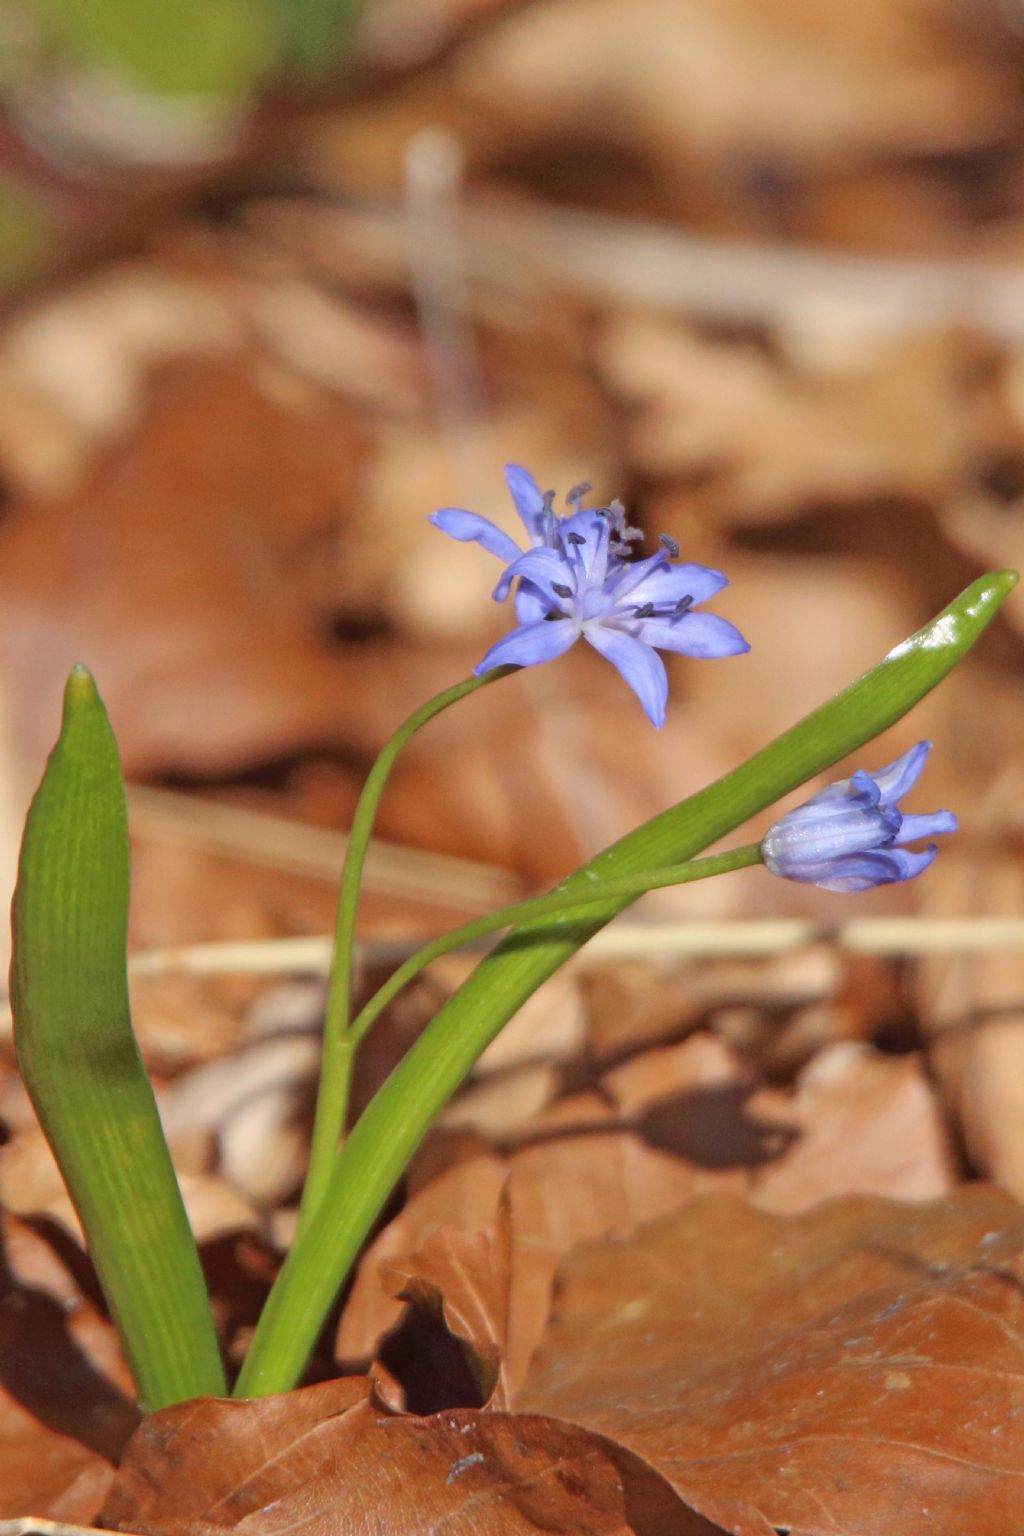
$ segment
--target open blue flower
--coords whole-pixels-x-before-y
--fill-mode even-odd
[[[769,831],[761,845],[765,865],[773,874],[840,892],[853,892],[917,877],[932,863],[938,850],[934,842],[921,851],[910,851],[903,845],[957,830],[957,819],[949,810],[925,815],[907,815],[898,810],[898,803],[919,778],[933,744],[923,740],[878,773],[855,772],[851,778],[830,786],[780,819]]]
[[[673,541],[663,536],[661,550],[646,559],[633,559],[632,545],[641,535],[627,525],[621,503],[597,509],[582,506],[588,486],[577,487],[568,497],[571,514],[560,518],[553,508],[553,493],[543,494],[527,470],[510,464],[505,477],[532,546],[524,553],[509,536],[481,515],[450,507],[431,514],[431,522],[456,539],[477,542],[507,564],[493,596],[504,601],[515,582],[518,627],[493,646],[474,670],[479,674],[502,665],[530,666],[563,655],[581,636],[612,662],[637,695],[653,725],[664,724],[668,679],[658,649],[704,658],[741,654],[750,646],[734,626],[718,616],[693,611],[728,584],[720,571],[694,564],[675,563],[679,552]]]

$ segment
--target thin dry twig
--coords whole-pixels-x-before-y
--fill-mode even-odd
[[[0,1536],[106,1536],[99,1528],[77,1525],[48,1519],[27,1516],[0,1521]]]
[[[235,857],[250,863],[333,882],[338,880],[348,842],[346,834],[321,829],[262,812],[208,801],[183,793],[133,785],[128,792],[130,824],[134,835],[151,840],[171,840]],[[521,884],[513,875],[499,868],[459,858],[399,846],[374,839],[366,865],[366,888],[373,893],[449,909],[486,912],[521,895]]]
[[[602,964],[610,957],[674,956],[684,958],[769,956],[827,943],[850,953],[881,956],[913,956],[940,953],[974,953],[1024,947],[1024,919],[986,918],[937,919],[888,917],[855,919],[835,926],[802,919],[765,919],[615,924],[595,936],[572,963],[584,967]],[[209,943],[143,952],[130,958],[129,970],[133,979],[171,975],[218,975],[323,974],[330,964],[331,939],[324,936],[227,943]],[[423,946],[425,938],[362,941],[358,947],[359,959],[372,964],[399,963]],[[474,950],[490,948],[491,940],[465,947]]]
[[[527,298],[531,292],[565,291],[577,298],[625,302],[718,320],[748,323],[800,321],[819,315],[838,317],[867,334],[894,335],[962,325],[1013,343],[1024,337],[1024,275],[1017,266],[985,259],[910,258],[847,254],[808,246],[751,244],[694,234],[651,222],[518,200],[479,197],[462,202],[460,225],[462,263],[476,296],[497,291]],[[249,224],[259,236],[340,277],[352,268],[374,271],[381,281],[409,284],[418,265],[404,208],[384,203],[339,207],[311,198],[305,205],[264,202],[249,205]]]

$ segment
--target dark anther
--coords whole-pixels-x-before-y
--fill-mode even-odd
[[[686,594],[676,603],[675,612],[678,615],[683,614],[691,608],[694,600],[692,594]]]
[[[554,503],[556,496],[556,491],[552,489],[543,493],[543,500],[544,510],[548,512],[553,512]]]
[[[562,598],[569,598],[573,596],[572,588],[567,585],[559,583],[552,583],[552,589],[555,594]]]
[[[655,606],[651,600],[635,608],[635,613],[637,618],[644,619],[651,617],[653,615]]]
[[[660,541],[666,551],[672,559],[677,559],[680,554],[680,548],[677,542],[667,534],[660,534]]]
[[[592,490],[591,484],[586,482],[581,482],[570,489],[566,498],[567,505],[571,506],[580,501],[587,494]]]
[[[574,531],[567,534],[567,542],[577,546],[585,545],[586,541],[585,537]]]

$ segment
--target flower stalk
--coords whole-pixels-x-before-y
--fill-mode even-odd
[[[762,863],[761,844],[754,843],[720,854],[616,879],[596,880],[582,889],[561,887],[548,895],[513,904],[462,924],[426,944],[400,965],[354,1019],[349,1032],[350,1039],[357,1045],[384,1011],[406,986],[435,960],[455,950],[466,947],[505,928],[544,919],[569,926],[580,915],[586,916],[593,906],[623,899],[633,899],[652,891],[694,882]]]
[[[308,1170],[300,1205],[299,1230],[303,1230],[318,1206],[326,1188],[347,1116],[355,1043],[350,1029],[356,926],[363,872],[381,796],[399,753],[418,730],[441,713],[488,684],[514,672],[516,667],[502,667],[468,678],[425,702],[395,731],[378,756],[363,787],[352,822],[340,884],[331,970],[325,1012],[322,1061]]]

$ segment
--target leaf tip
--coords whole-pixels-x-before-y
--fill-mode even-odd
[[[85,706],[98,703],[99,697],[94,678],[88,668],[83,663],[76,663],[72,668],[67,679],[64,695],[64,704],[65,716]]]
[[[987,572],[976,580],[961,597],[964,612],[969,618],[981,620],[983,627],[993,617],[1020,579],[1018,572],[1011,567]]]

